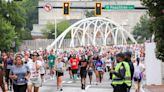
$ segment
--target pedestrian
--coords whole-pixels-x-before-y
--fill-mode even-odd
[[[6,72],[5,76],[5,80],[7,84],[8,90],[12,91],[12,81],[9,77],[9,75],[11,68],[13,64],[14,58],[14,53],[13,52],[9,52],[7,56],[6,65],[5,74]]]
[[[145,66],[141,63],[140,64],[140,59],[138,58],[135,60],[138,61],[134,63],[134,74],[133,78],[134,80],[135,92],[140,92],[141,88],[142,78],[143,80],[143,74],[145,70]]]
[[[41,86],[41,82],[40,71],[41,63],[38,59],[39,55],[37,52],[33,52],[32,57],[32,61],[29,61],[27,64],[28,68],[29,66],[30,72],[31,74],[29,79],[28,82],[28,92],[32,92],[33,87],[34,88],[34,92],[39,92],[39,87]]]
[[[62,78],[64,74],[65,66],[64,62],[62,60],[63,58],[62,57],[58,57],[56,61],[56,66],[55,64],[54,70],[56,71],[57,85],[57,90],[59,91],[63,91],[62,86],[62,84],[63,78]]]
[[[134,74],[134,66],[131,59],[132,59],[132,53],[128,51],[128,52],[126,52],[124,54],[125,55],[125,60],[129,65],[130,66],[130,72],[131,72],[131,80],[133,79],[133,74]],[[128,88],[128,92],[130,92],[131,86]],[[132,82],[132,81],[131,81]]]
[[[71,63],[72,62],[69,62],[72,57],[72,55],[69,55],[68,60],[66,64],[67,64],[67,71],[69,72],[70,78],[71,80],[73,76],[72,76]]]
[[[92,84],[92,80],[93,70],[94,72],[93,67],[93,58],[91,56],[89,59],[89,66],[87,70],[88,70],[88,74],[90,83],[90,86]]]
[[[111,61],[110,57],[108,57],[105,63],[106,68],[106,72],[108,72],[109,74],[109,79],[111,79],[111,72],[110,72],[111,68],[111,64],[112,60]]]
[[[124,61],[125,57],[124,59],[124,54],[122,53],[120,53],[116,55],[117,64],[116,65],[115,70],[111,70],[112,74],[112,82],[111,84],[114,90],[112,91],[115,92],[128,92],[127,88],[128,90],[128,87],[132,86],[131,85],[131,78],[130,67],[128,63]]]
[[[96,85],[98,85],[99,81],[101,84],[102,81],[104,69],[104,65],[103,61],[102,61],[100,56],[97,56],[97,60],[93,63],[95,64],[94,67],[95,65],[96,75]]]
[[[75,81],[76,83],[78,69],[79,67],[78,68],[79,58],[75,56],[77,55],[72,55],[74,56],[70,59],[72,73],[74,83]]]
[[[45,64],[44,60],[42,56],[39,56],[39,61],[41,62],[40,71],[40,75],[42,80],[42,84],[43,83],[45,79],[44,80],[45,70]]]
[[[54,79],[54,71],[53,70],[55,63],[56,56],[54,54],[53,48],[50,52],[50,55],[48,57],[48,62],[50,73],[51,79]]]
[[[4,53],[3,51],[1,56],[0,54],[0,86],[2,90],[2,92],[7,92],[7,90],[5,88],[5,84],[3,79],[4,75],[4,64],[3,59],[4,55],[6,55],[5,51]]]
[[[13,65],[13,67],[11,69],[9,76],[12,80],[13,82],[13,88],[14,92],[26,92],[27,86],[27,80],[28,80],[30,76],[30,72],[28,67],[24,64],[23,65],[22,57],[19,55],[18,54],[15,58],[15,65]]]
[[[81,84],[81,89],[85,90],[86,82],[87,70],[89,66],[87,65],[89,64],[86,58],[85,59],[85,55],[83,55],[82,54],[81,59],[79,62],[80,70]]]

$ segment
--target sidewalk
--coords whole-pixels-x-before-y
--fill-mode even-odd
[[[149,86],[145,86],[146,89],[150,92],[164,92],[164,85],[153,85]]]

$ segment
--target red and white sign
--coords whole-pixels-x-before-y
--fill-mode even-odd
[[[52,9],[51,3],[50,5],[49,3],[44,6],[45,11],[50,12]]]

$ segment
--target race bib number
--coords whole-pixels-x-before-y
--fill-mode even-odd
[[[32,78],[38,78],[39,76],[40,75],[36,72],[32,72]]]
[[[17,84],[21,84],[26,83],[26,81],[23,77],[23,79],[19,79],[15,82],[17,82]]]
[[[75,66],[76,64],[76,62],[73,62],[72,65]]]
[[[98,72],[99,71],[103,71],[103,68],[101,67],[97,67]]]
[[[50,60],[51,63],[53,63],[53,60]]]

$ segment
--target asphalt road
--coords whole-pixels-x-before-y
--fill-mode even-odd
[[[110,82],[109,77],[107,73],[103,75],[105,76],[104,77],[102,83],[98,83],[100,84],[96,85],[96,79],[94,74],[93,76],[93,81],[91,85],[89,83],[89,79],[87,75],[87,83],[86,88],[85,90],[81,90],[81,88],[80,79],[78,79],[75,83],[71,80],[73,79],[70,79],[68,73],[66,72],[63,78],[63,92],[113,92],[113,89],[110,84],[111,84],[111,80]],[[58,92],[56,86],[56,82],[55,78],[54,80],[52,80],[46,76],[46,80],[47,78],[46,82],[44,82],[42,87],[40,88],[39,92]],[[134,89],[132,89],[131,92],[134,92]]]

